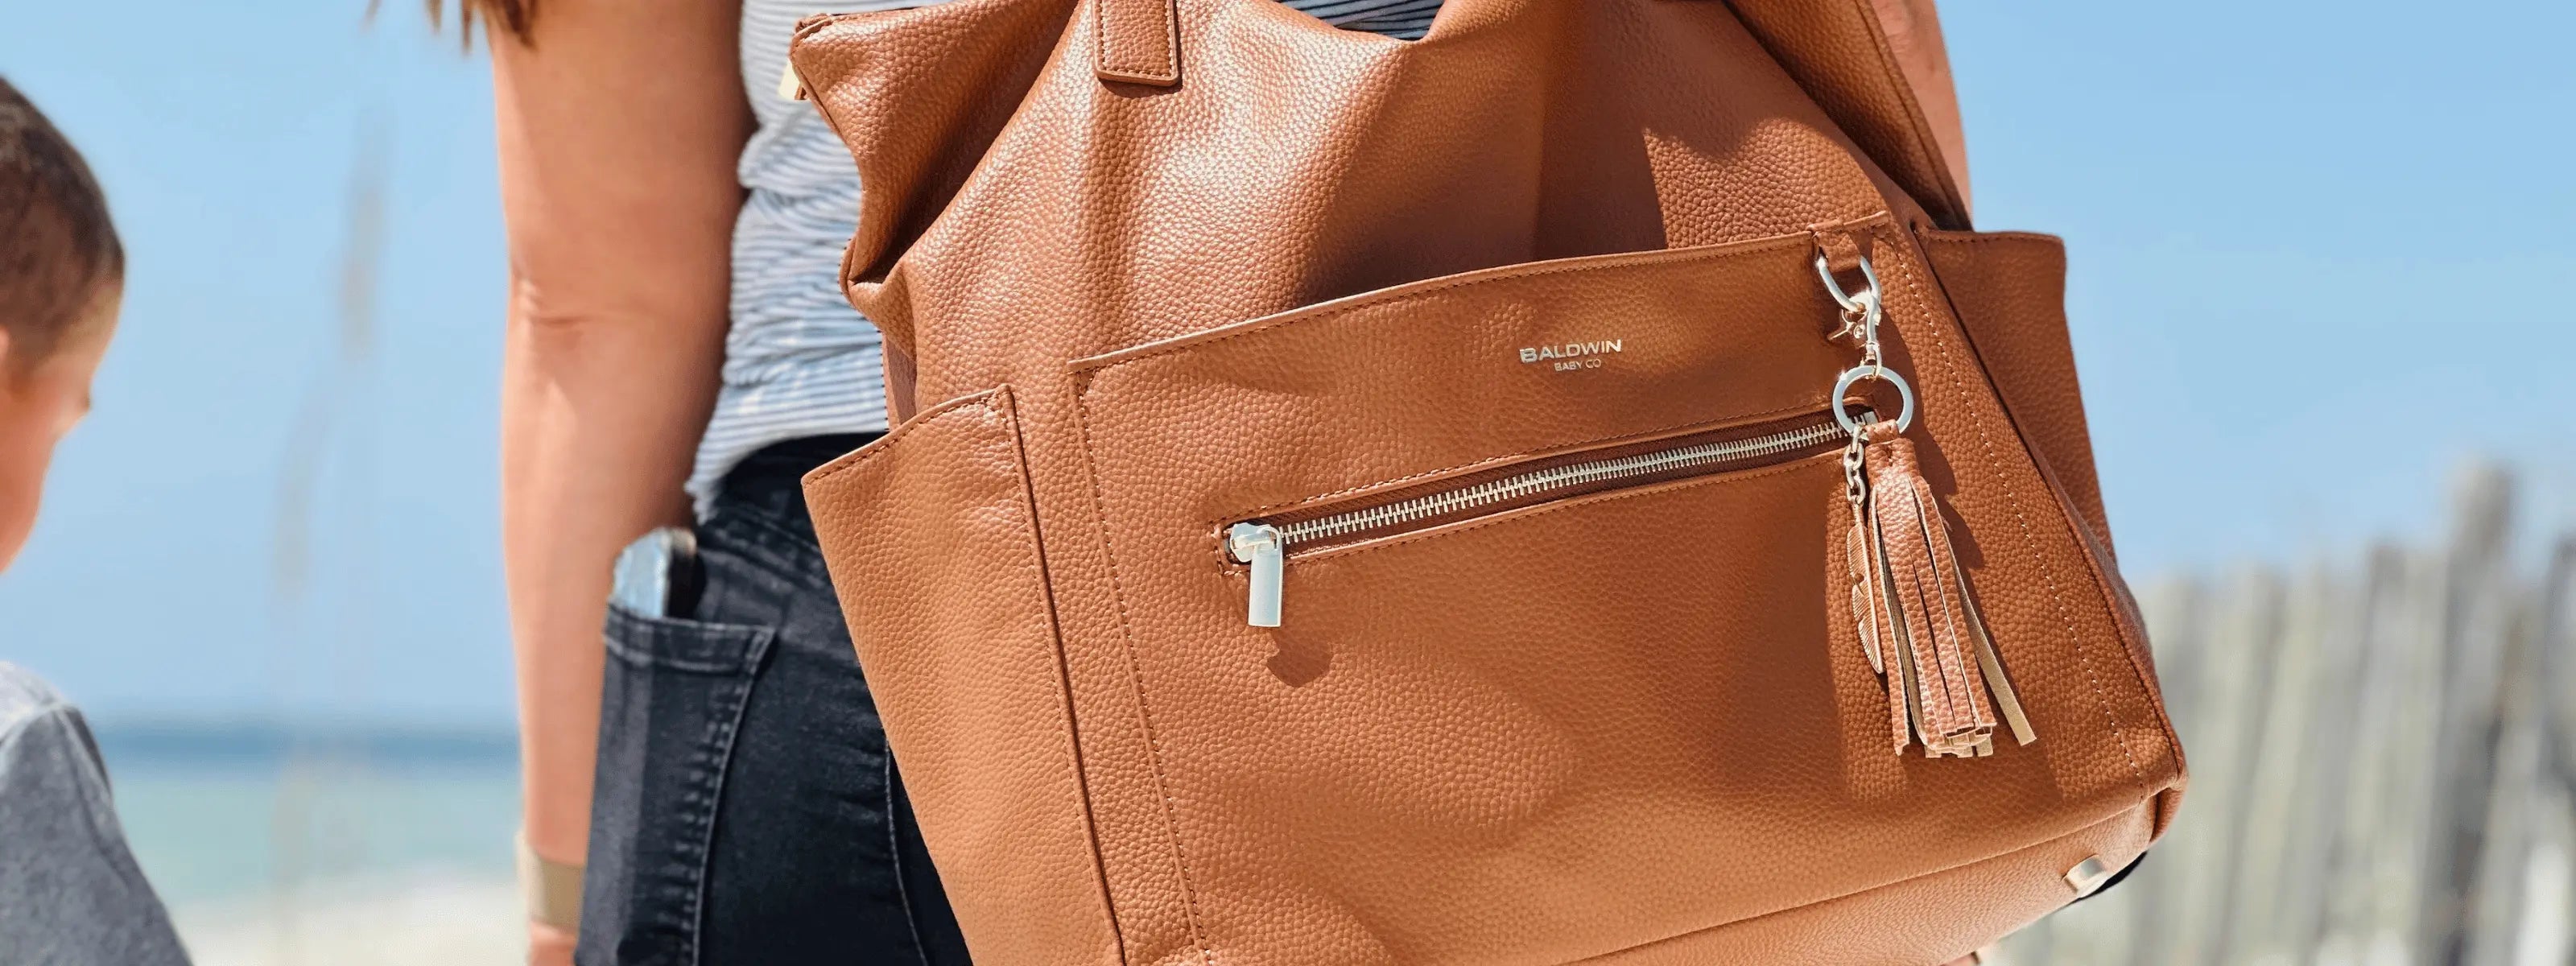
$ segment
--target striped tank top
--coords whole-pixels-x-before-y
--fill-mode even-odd
[[[717,403],[700,443],[688,488],[703,513],[725,474],[745,456],[772,443],[813,435],[883,431],[887,426],[879,336],[874,326],[849,306],[838,282],[840,258],[852,230],[861,188],[847,150],[808,104],[776,95],[794,23],[816,11],[814,0],[743,0],[739,57],[756,127],[738,162],[737,175],[747,194],[733,233],[729,330]],[[1441,0],[1279,0],[1287,5],[1339,26],[1417,40],[1426,32]],[[843,0],[838,8],[852,12],[924,5],[922,0]]]

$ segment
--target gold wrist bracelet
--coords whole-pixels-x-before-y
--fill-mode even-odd
[[[584,866],[553,861],[535,853],[523,829],[515,838],[519,879],[529,919],[577,934],[580,917]]]

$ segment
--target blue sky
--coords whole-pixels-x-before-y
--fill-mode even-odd
[[[502,269],[484,66],[422,28],[408,0],[365,29],[362,0],[243,0],[222,4],[161,2],[9,4],[0,17],[0,67],[80,143],[108,186],[134,262],[125,327],[98,385],[98,412],[63,449],[49,510],[19,567],[0,578],[0,655],[51,675],[103,719],[177,715],[321,715],[448,723],[506,722],[512,703],[497,557],[493,440]],[[2576,330],[2556,290],[2576,272],[2576,180],[2566,176],[2576,72],[2558,44],[2576,31],[2576,6],[2524,2],[2484,6],[2479,17],[2427,16],[2421,4],[2200,2],[2153,5],[1952,2],[1944,15],[1966,110],[1980,227],[2050,230],[2070,239],[2073,325],[2115,530],[2133,577],[2299,558],[2438,530],[2440,503],[2459,460],[2492,453],[2528,468],[2542,521],[2571,521],[2570,391],[2553,354]],[[370,136],[384,145],[388,235],[371,352],[336,389],[319,382],[335,349],[334,296],[354,159]],[[309,397],[328,391],[328,458],[309,507],[315,577],[302,594],[281,593],[275,576],[290,428]]]

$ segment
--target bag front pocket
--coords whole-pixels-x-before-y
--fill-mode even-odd
[[[2048,756],[2083,744],[2014,746],[1970,762],[1900,757],[1889,749],[1890,694],[1849,632],[1849,587],[1837,584],[1846,484],[1832,390],[1852,353],[1826,340],[1838,308],[1819,286],[1811,235],[1721,246],[1521,265],[1399,287],[1077,361],[1075,385],[1103,538],[1191,894],[1210,948],[1271,951],[1304,947],[1262,925],[1290,921],[1387,962],[1560,963],[1887,885],[2064,835],[2133,804],[2125,787],[2063,783]],[[2044,734],[2065,702],[2033,702]],[[2030,681],[2065,682],[2066,669],[2033,665]]]

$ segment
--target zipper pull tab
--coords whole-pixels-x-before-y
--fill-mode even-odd
[[[1229,551],[1235,560],[1250,566],[1250,585],[1248,607],[1248,624],[1257,627],[1279,627],[1281,622],[1281,602],[1284,573],[1285,537],[1275,526],[1257,523],[1237,523],[1230,528],[1227,535]]]

